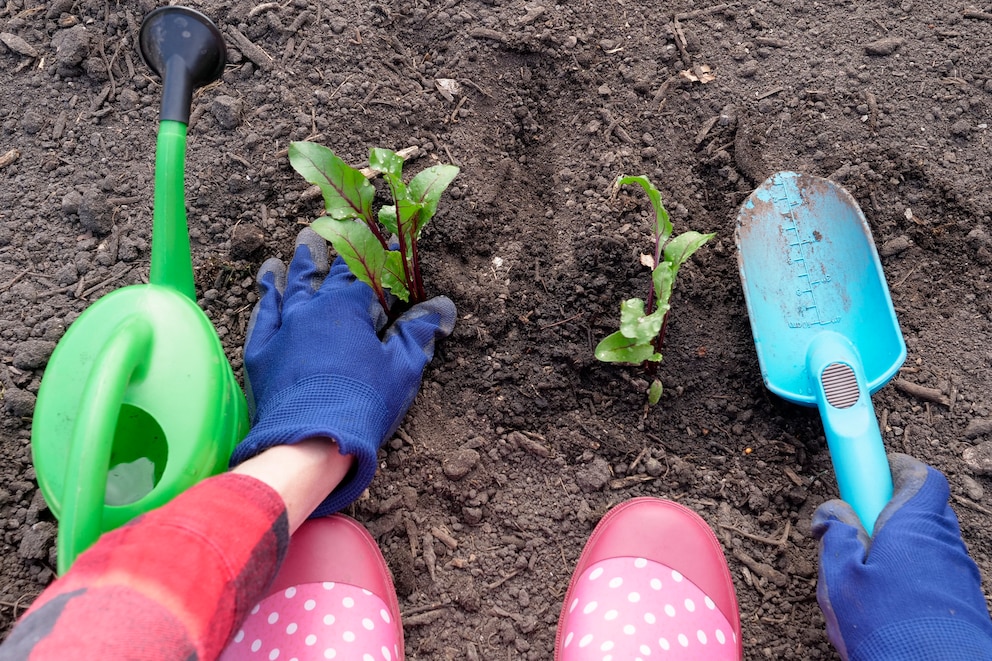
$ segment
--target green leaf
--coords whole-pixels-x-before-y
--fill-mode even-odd
[[[659,309],[663,308],[667,311],[670,307],[669,303],[673,289],[677,267],[673,267],[672,264],[666,261],[662,261],[652,272],[652,279],[654,290],[656,304]]]
[[[389,234],[398,234],[395,205],[391,205],[381,207],[378,214],[379,221],[386,229]]]
[[[702,245],[715,236],[715,233],[703,234],[693,231],[688,231],[672,239],[664,248],[664,260],[672,264],[675,271],[697,251]]]
[[[655,212],[655,234],[656,242],[660,245],[667,241],[673,230],[669,215],[662,202],[661,194],[645,175],[639,176],[627,176],[619,178],[616,185],[638,184],[647,194]]]
[[[624,336],[621,332],[617,331],[602,340],[595,349],[595,357],[602,362],[614,362],[638,364],[648,361],[661,361],[661,354],[655,352],[653,347],[649,344],[642,344],[635,340]]]
[[[655,405],[659,402],[662,395],[663,389],[662,382],[656,378],[651,384],[648,391],[648,401],[651,406]]]
[[[407,198],[401,198],[397,200],[396,206],[399,211],[399,216],[397,226],[397,234],[401,234],[404,238],[403,246],[405,249],[405,258],[412,261],[413,250],[413,246],[418,237],[417,228],[419,215],[423,206]]]
[[[620,332],[623,336],[643,344],[649,345],[658,334],[662,325],[667,309],[658,308],[649,315],[645,315],[644,308],[645,304],[643,300],[634,298],[621,302],[621,309]]]
[[[359,170],[352,168],[326,147],[310,142],[292,142],[289,146],[288,153],[291,166],[309,182],[320,187],[324,199],[326,212],[331,218],[340,219],[359,218],[370,224],[374,222],[371,207],[375,192],[374,188]]]
[[[402,262],[402,257],[399,251],[388,251],[386,254],[386,260],[383,269],[383,275],[382,279],[384,288],[388,289],[395,297],[404,302],[408,302],[410,296],[405,279]]]
[[[423,208],[419,218],[415,236],[419,239],[420,233],[423,228],[435,214],[441,195],[459,173],[459,167],[441,164],[429,167],[416,175],[409,183],[409,192],[411,199],[421,204]]]
[[[312,223],[311,228],[326,239],[330,241],[356,278],[372,287],[379,297],[383,292],[383,273],[387,260],[387,252],[367,225],[359,221],[334,219],[329,217],[322,217]]]
[[[403,158],[391,150],[380,148],[374,148],[370,150],[369,162],[370,168],[380,172],[391,177],[400,178],[404,162]]]

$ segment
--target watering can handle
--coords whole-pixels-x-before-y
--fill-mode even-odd
[[[813,339],[807,353],[807,369],[816,396],[837,481],[841,498],[853,507],[867,531],[872,534],[879,513],[892,498],[893,486],[888,461],[867,385],[861,360],[852,343],[843,335],[833,332],[822,332]]]
[[[65,480],[57,544],[59,576],[63,574],[79,554],[93,544],[101,534],[108,470],[121,405],[127,387],[147,360],[153,337],[152,326],[142,317],[136,314],[125,321],[115,336],[108,341],[96,356],[81,398],[79,412],[72,430]]]

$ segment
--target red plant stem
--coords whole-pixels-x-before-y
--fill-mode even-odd
[[[371,219],[363,217],[363,219],[380,243],[384,249],[388,250],[388,244],[379,227],[377,222]]]
[[[381,288],[376,288],[375,293],[377,297],[379,303],[383,309],[391,319],[392,317],[392,312]]]
[[[426,293],[424,288],[419,261],[417,240],[411,237],[412,252],[411,253],[416,291],[414,297],[414,302],[420,302],[426,299]]]
[[[410,265],[407,258],[406,245],[406,233],[405,228],[400,220],[399,204],[397,204],[397,230],[400,251],[404,274],[404,279],[408,290],[414,295],[415,282],[410,270]]]

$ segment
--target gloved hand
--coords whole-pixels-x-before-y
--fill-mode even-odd
[[[412,307],[389,328],[381,341],[377,334],[388,321],[371,288],[354,277],[340,257],[328,271],[327,241],[307,227],[298,236],[295,254],[288,270],[280,260],[273,258],[263,263],[257,278],[261,295],[249,321],[244,354],[248,398],[252,427],[231,458],[232,467],[274,445],[292,444],[315,436],[335,439],[343,454],[353,455],[356,463],[346,478],[324,501],[311,516],[323,516],[338,511],[355,500],[373,479],[377,464],[377,450],[395,431],[419,391],[423,369],[433,356],[435,340],[451,334],[457,314],[453,302],[440,296]]]
[[[817,597],[826,620],[828,637],[843,658],[853,661],[880,660],[973,660],[992,659],[992,625],[982,591],[980,575],[964,544],[956,516],[948,504],[949,488],[943,473],[907,455],[893,454],[889,456],[895,493],[876,521],[874,538],[870,538],[851,507],[839,499],[823,503],[814,514],[812,532],[820,542],[820,561]]]

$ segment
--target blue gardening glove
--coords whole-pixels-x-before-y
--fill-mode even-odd
[[[889,456],[895,493],[876,521],[874,538],[870,538],[850,506],[839,500],[831,500],[818,507],[813,518],[813,534],[820,542],[820,561],[817,597],[826,620],[828,637],[841,656],[852,661],[887,660],[992,660],[992,626],[982,590],[980,573],[966,550],[955,514],[948,504],[949,488],[943,473],[905,454],[893,454]]]
[[[283,262],[273,258],[263,263],[257,278],[261,295],[249,321],[244,356],[252,428],[231,457],[232,467],[274,445],[291,444],[313,437],[330,437],[338,443],[343,454],[353,455],[356,463],[346,478],[322,503],[311,516],[329,515],[352,503],[371,482],[377,467],[377,450],[395,431],[419,391],[423,369],[433,356],[435,340],[451,334],[457,314],[453,302],[441,296],[412,307],[389,328],[381,340],[377,334],[388,321],[371,288],[354,277],[340,257],[328,271],[327,241],[307,227],[298,236],[295,254],[287,272]]]

